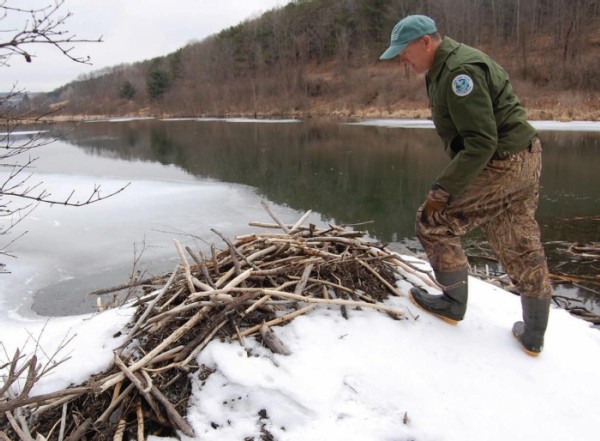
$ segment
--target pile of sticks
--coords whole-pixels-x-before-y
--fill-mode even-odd
[[[597,260],[600,259],[600,243],[594,243],[586,244],[574,243],[569,246],[568,251],[570,254],[584,258]]]
[[[559,290],[555,290],[552,298],[555,305],[568,311],[573,315],[594,325],[600,325],[600,315],[596,300],[600,294],[600,274],[594,272],[597,268],[597,263],[600,259],[600,244],[595,242],[587,244],[571,243],[560,241],[556,241],[545,244],[556,248],[549,248],[550,252],[566,254],[567,258],[553,267],[549,266],[549,277],[552,285],[566,284],[575,287],[588,296],[572,296],[561,295]],[[509,291],[518,294],[518,291],[510,279],[499,266],[497,259],[492,253],[490,249],[486,249],[481,243],[471,244],[471,250],[467,254],[471,262],[470,271],[471,275]],[[475,265],[473,260],[480,262],[489,260],[492,264],[491,268],[487,265]]]
[[[268,232],[239,236],[232,242],[216,231],[226,245],[222,251],[211,250],[209,257],[174,242],[181,261],[172,272],[153,281],[162,287],[137,285],[139,292],[134,304],[137,309],[130,328],[125,330],[127,342],[114,353],[114,365],[110,370],[96,376],[83,385],[41,397],[29,397],[30,386],[9,394],[11,381],[23,376],[36,378],[36,362],[24,363],[16,353],[8,380],[0,394],[0,441],[3,435],[21,439],[95,440],[146,439],[147,435],[175,436],[179,432],[193,437],[193,430],[184,418],[190,393],[190,373],[205,379],[212,372],[196,363],[197,354],[213,339],[237,340],[243,346],[245,338],[257,338],[275,353],[288,354],[290,350],[271,332],[270,327],[283,324],[317,307],[338,308],[345,317],[355,309],[371,308],[400,320],[405,312],[381,303],[389,296],[400,296],[395,282],[410,273],[433,287],[430,278],[410,263],[376,243],[363,240],[365,233],[338,226],[320,230],[313,225],[303,226],[310,212],[293,225],[286,225],[265,205],[275,224],[250,223],[251,226],[266,228]]]

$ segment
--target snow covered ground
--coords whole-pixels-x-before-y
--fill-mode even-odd
[[[597,371],[600,361],[600,332],[562,310],[552,308],[545,350],[538,359],[526,356],[510,333],[511,324],[520,317],[520,303],[518,297],[471,277],[471,296],[466,320],[454,327],[415,308],[406,297],[389,299],[387,304],[407,311],[406,320],[395,320],[379,312],[350,310],[347,321],[336,308],[320,307],[284,326],[272,328],[293,354],[288,356],[274,355],[251,339],[245,339],[245,348],[238,343],[213,341],[198,355],[198,362],[216,370],[204,383],[196,379],[187,418],[199,440],[231,440],[260,439],[261,424],[278,440],[300,441],[335,440],[409,441],[496,440],[592,441],[597,439],[600,383]],[[53,353],[59,343],[70,337],[74,338],[58,358],[68,355],[72,357],[58,370],[54,371],[36,387],[33,393],[44,393],[83,381],[92,374],[106,369],[111,361],[111,350],[121,342],[111,337],[127,323],[134,310],[128,308],[81,316],[30,319],[2,314],[0,332],[3,347],[0,364],[29,338],[26,350],[33,350],[34,338],[45,353]],[[399,289],[405,293],[409,284],[400,280]]]

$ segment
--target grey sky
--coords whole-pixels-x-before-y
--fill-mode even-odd
[[[68,19],[64,28],[79,38],[94,39],[102,37],[103,42],[78,44],[73,51],[75,55],[83,57],[90,55],[92,65],[82,65],[69,60],[54,48],[43,46],[32,46],[27,50],[36,57],[28,64],[21,56],[11,58],[9,67],[0,67],[0,91],[6,91],[16,83],[18,88],[33,92],[40,91],[50,91],[75,79],[79,76],[109,66],[140,61],[172,52],[194,40],[200,40],[221,30],[257,16],[268,10],[285,5],[290,0],[95,0],[66,0],[63,10],[74,14]],[[21,8],[51,4],[55,0],[11,0]],[[0,31],[17,28],[23,25],[6,18],[0,21]]]

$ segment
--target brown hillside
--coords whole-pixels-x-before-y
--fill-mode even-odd
[[[562,0],[527,3],[510,0],[481,1],[465,0],[458,10],[453,0],[431,2],[396,0],[299,0],[226,30],[201,42],[192,44],[166,56],[129,65],[115,67],[67,85],[49,95],[52,101],[69,103],[62,112],[63,118],[74,115],[243,116],[272,117],[276,116],[391,117],[425,118],[429,116],[423,79],[407,71],[395,61],[379,62],[377,57],[388,46],[390,30],[399,18],[410,13],[424,13],[434,17],[441,33],[483,50],[503,65],[511,76],[514,87],[532,119],[579,120],[600,120],[600,84],[597,80],[600,69],[600,6],[597,2]]]

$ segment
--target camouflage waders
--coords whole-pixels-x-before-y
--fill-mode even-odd
[[[509,156],[504,159],[492,159],[459,197],[452,199],[446,209],[425,220],[421,219],[422,205],[417,214],[417,236],[424,248],[431,265],[436,272],[452,272],[466,269],[469,264],[461,244],[461,237],[476,228],[481,227],[496,256],[519,291],[524,296],[542,299],[550,299],[551,291],[546,261],[540,238],[540,229],[534,217],[538,202],[539,180],[541,172],[541,142],[535,139],[529,149]]]

